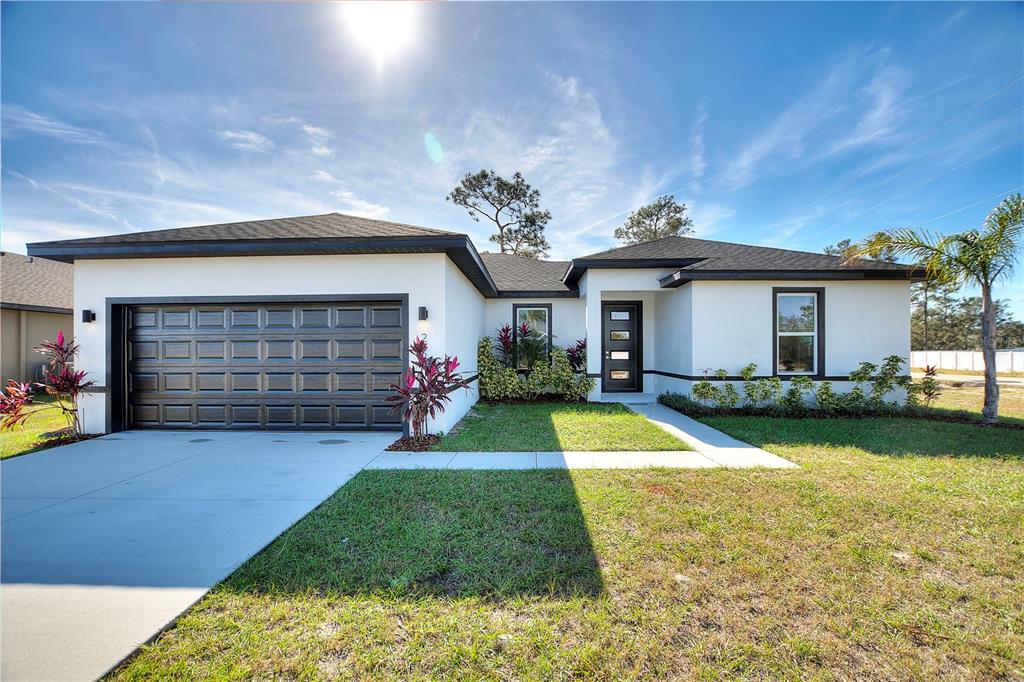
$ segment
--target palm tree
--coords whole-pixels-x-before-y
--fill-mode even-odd
[[[934,282],[959,286],[970,284],[980,287],[982,300],[981,326],[982,330],[982,350],[985,367],[985,392],[983,414],[985,423],[993,423],[997,421],[999,392],[996,376],[995,356],[996,348],[996,311],[992,297],[994,284],[1011,277],[1019,257],[1024,237],[1024,197],[1018,193],[1003,200],[987,217],[981,229],[972,229],[945,236],[932,232],[901,228],[878,232],[870,236],[854,249],[849,259],[868,256],[874,257],[883,252],[909,257],[925,270],[926,277]]]

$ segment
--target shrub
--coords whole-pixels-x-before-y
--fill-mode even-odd
[[[503,367],[495,355],[495,345],[490,338],[485,337],[478,345],[478,377],[481,398],[491,401],[534,400],[544,395],[551,395],[574,401],[585,400],[595,384],[594,380],[574,371],[567,351],[560,348],[551,349],[551,362],[537,362],[530,371],[522,373],[511,367]]]
[[[522,399],[523,395],[523,386],[518,373],[514,368],[503,366],[495,354],[495,349],[501,346],[495,344],[489,337],[485,337],[478,343],[478,384],[481,398],[494,401]]]
[[[513,367],[515,360],[515,350],[514,337],[512,327],[508,324],[504,324],[498,329],[493,349],[498,361],[502,367]]]
[[[715,402],[718,396],[717,390],[713,384],[709,380],[705,378],[693,384],[691,391],[692,396],[696,399],[710,404]]]
[[[392,412],[401,411],[403,421],[412,424],[412,437],[418,440],[426,435],[427,418],[432,418],[445,411],[446,406],[451,400],[450,394],[460,388],[469,389],[469,385],[457,370],[459,366],[458,358],[446,356],[442,359],[426,355],[427,345],[425,338],[420,336],[408,347],[412,360],[410,368],[404,375],[401,385],[392,384],[390,388],[395,394],[385,399],[392,404]]]
[[[578,339],[575,344],[566,348],[566,352],[573,371],[577,373],[586,373],[586,339]]]
[[[43,381],[34,384],[56,399],[52,405],[46,409],[59,409],[68,423],[68,430],[74,438],[83,435],[79,414],[79,396],[95,382],[85,380],[87,372],[74,370],[73,363],[78,354],[78,345],[66,339],[63,332],[59,330],[55,341],[45,340],[33,350],[48,357],[48,362],[43,371]],[[0,392],[0,430],[7,430],[22,424],[28,416],[23,409],[31,403],[31,386],[11,380],[8,384],[6,396]]]
[[[919,383],[913,385],[908,395],[908,400],[913,396],[922,400],[926,406],[930,407],[941,395],[942,388],[937,379],[938,371],[937,366],[930,365],[925,367],[925,375]]]
[[[546,338],[534,327],[524,322],[517,327],[515,345],[516,368],[531,370],[548,360],[548,343]]]
[[[795,376],[789,380],[789,387],[781,399],[780,404],[787,413],[798,414],[806,412],[808,408],[807,402],[805,394],[814,395],[814,382],[810,377],[804,376]]]

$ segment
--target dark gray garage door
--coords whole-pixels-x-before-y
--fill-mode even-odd
[[[132,305],[127,314],[127,422],[134,428],[271,429],[401,429],[401,422],[384,401],[391,383],[398,383],[405,364],[406,316],[401,302],[343,302],[158,305]]]

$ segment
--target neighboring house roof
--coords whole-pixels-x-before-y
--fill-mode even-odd
[[[0,307],[45,312],[72,313],[74,305],[73,289],[74,285],[73,266],[68,264],[42,258],[32,257],[10,252],[0,252]]]
[[[565,284],[562,279],[569,265],[568,261],[546,261],[510,254],[483,252],[481,256],[502,295],[510,297],[550,296],[571,297],[579,296],[577,290]]]
[[[862,260],[846,266],[843,258],[824,254],[683,237],[667,237],[655,241],[611,249],[572,260],[565,277],[567,284],[575,284],[588,268],[678,268],[675,272],[661,280],[662,287],[675,287],[696,279],[784,279],[788,278],[867,279],[917,278],[921,272],[908,266],[880,261]]]

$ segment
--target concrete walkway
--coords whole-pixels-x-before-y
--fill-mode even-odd
[[[500,469],[511,470],[545,468],[571,469],[676,468],[793,468],[798,466],[783,458],[743,442],[657,403],[627,405],[634,411],[645,416],[654,424],[692,446],[695,451],[515,452],[383,452],[367,465],[367,469]]]

